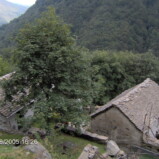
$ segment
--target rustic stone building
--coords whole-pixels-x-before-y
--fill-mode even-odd
[[[0,130],[5,131],[18,130],[18,125],[16,119],[16,113],[20,111],[20,110],[23,108],[19,107],[14,108],[16,107],[6,106],[1,108],[0,109]]]
[[[12,103],[8,103],[3,106],[1,104],[0,109],[0,130],[6,131],[17,130],[18,128],[18,126],[16,120],[16,113],[20,111],[23,108],[20,106],[15,106],[10,104]],[[4,97],[4,93],[2,88],[0,86],[0,102],[3,102]],[[2,77],[0,77],[0,81],[9,79],[12,74],[13,73],[9,74],[8,74]]]
[[[146,79],[144,82],[124,92],[108,103],[100,108],[92,114],[91,115],[91,131],[98,134],[103,135],[105,135],[119,143],[123,143],[140,144],[143,142],[143,134],[145,134],[150,137],[156,139],[157,133],[158,135],[159,125],[159,85],[150,79]]]

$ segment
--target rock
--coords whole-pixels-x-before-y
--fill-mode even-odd
[[[110,157],[111,156],[117,156],[117,155],[120,151],[120,149],[116,143],[117,142],[115,142],[111,140],[110,139],[107,143],[107,149],[106,147],[107,153]]]
[[[88,144],[84,149],[79,158],[77,159],[97,159],[98,148],[95,146],[91,146],[93,145]]]
[[[82,131],[81,136],[82,136],[88,139],[90,139],[97,142],[105,144],[106,142],[107,144],[108,138],[108,137],[96,134],[97,133],[92,133],[88,131],[82,130],[81,133]]]
[[[27,157],[29,154],[30,156],[30,152],[26,152]]]
[[[28,131],[28,135],[33,138],[37,137],[36,136],[37,133],[41,138],[44,138],[46,135],[46,130],[38,128],[30,128]]]
[[[101,155],[105,158],[108,158],[109,155],[107,154],[109,153],[105,153]]]
[[[32,109],[28,109],[28,110],[24,116],[25,119],[30,118],[32,118],[34,115],[34,110]]]
[[[75,148],[77,146],[75,144],[69,141],[62,143],[61,145],[64,150]]]
[[[127,156],[125,152],[121,150],[120,149],[119,153],[118,153],[116,158],[119,159],[127,159]]]
[[[112,159],[107,153],[103,153],[105,154],[102,154],[101,158],[97,158],[100,159]]]
[[[52,158],[49,152],[47,151],[49,150],[45,150],[47,149],[38,142],[36,143],[38,144],[32,144],[24,146],[24,148],[25,150],[30,152],[35,153],[36,157],[35,159],[52,159]]]

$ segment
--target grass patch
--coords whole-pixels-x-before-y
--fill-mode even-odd
[[[101,144],[99,144],[95,142],[81,138],[61,133],[56,133],[52,136],[48,136],[50,137],[45,138],[45,140],[39,140],[46,148],[50,153],[53,157],[55,159],[77,159],[87,144],[90,144],[99,148],[99,151],[101,154],[105,152],[105,145]],[[0,159],[35,159],[35,155],[31,154],[32,153],[28,154],[25,150],[24,152],[23,147],[14,147],[11,145],[0,145]],[[0,139],[20,139],[23,137],[20,135],[16,135],[4,133],[0,132]],[[139,158],[141,159],[157,159],[157,157],[153,157],[148,155],[144,155]],[[73,147],[68,148],[64,149],[63,144],[68,142],[73,144]]]
[[[0,139],[4,140],[5,139],[20,139],[18,140],[22,139],[23,136],[18,134],[9,134],[4,132],[0,132]]]
[[[10,145],[0,145],[0,159],[35,159],[35,158],[34,154],[31,153],[27,154],[28,153],[24,150],[23,149],[22,147],[14,147]]]
[[[43,141],[40,142],[49,150],[49,151],[54,158],[55,159],[77,159],[86,145],[89,144],[94,145],[92,146],[97,146],[99,148],[99,152],[102,154],[106,152],[105,147],[106,145],[95,143],[97,142],[92,142],[92,141],[77,137],[76,137],[61,133],[61,134],[58,135],[58,134],[52,137],[49,137]],[[64,152],[62,145],[62,144],[66,142],[71,142],[76,145],[72,148],[68,149]],[[144,155],[139,158],[141,159],[157,159],[159,158],[148,155]]]
[[[11,145],[0,145],[0,159],[33,159],[35,158],[33,154],[29,153],[31,154],[27,154],[25,150],[24,151],[22,147],[14,147],[14,146],[10,144]],[[18,134],[9,134],[4,132],[0,132],[0,140],[7,142],[10,142],[8,141],[14,139],[18,140],[21,140],[23,136]]]
[[[148,155],[144,155],[139,158],[141,159],[158,159],[159,157],[155,157]]]
[[[49,137],[43,141],[41,141],[46,148],[47,148],[54,158],[55,159],[77,159],[83,150],[86,145],[89,144],[94,145],[92,146],[97,146],[99,149],[100,153],[104,153],[105,151],[105,145],[96,143],[88,140],[72,136],[65,134],[61,133],[63,134],[59,134],[52,137]],[[65,149],[64,151],[63,146],[63,144],[67,142],[72,143],[73,145],[73,147]]]

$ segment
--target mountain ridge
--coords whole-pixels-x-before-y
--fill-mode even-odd
[[[52,6],[56,8],[56,13],[67,23],[72,25],[72,31],[76,38],[79,45],[86,47],[92,50],[104,50],[113,50],[122,51],[127,50],[135,52],[147,52],[151,51],[158,55],[159,46],[158,46],[157,42],[159,38],[158,29],[159,31],[159,18],[158,20],[159,12],[159,1],[155,0],[131,0],[133,1],[125,0],[93,0],[95,1],[87,0],[75,0],[38,0],[24,15],[5,26],[0,28],[0,49],[10,46],[7,44],[10,43],[7,37],[10,37],[16,34],[21,27],[26,23],[29,23],[40,16],[42,12],[46,10],[48,6]]]
[[[0,25],[8,23],[15,18],[16,18],[26,11],[27,9],[27,7],[12,3],[5,0],[0,0]]]

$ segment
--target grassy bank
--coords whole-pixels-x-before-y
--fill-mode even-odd
[[[84,147],[88,144],[90,144],[98,147],[101,154],[105,152],[105,145],[100,144],[84,139],[68,135],[61,133],[57,133],[53,135],[44,139],[45,140],[39,140],[48,150],[53,157],[55,159],[77,159],[81,153]],[[32,153],[28,153],[22,149],[24,148],[20,146],[19,147],[15,147],[12,145],[0,145],[0,159],[35,159],[35,155],[33,155]],[[19,135],[12,135],[0,132],[0,139],[19,139],[23,136]],[[157,158],[150,156],[143,156],[139,158],[142,159],[157,159]]]

